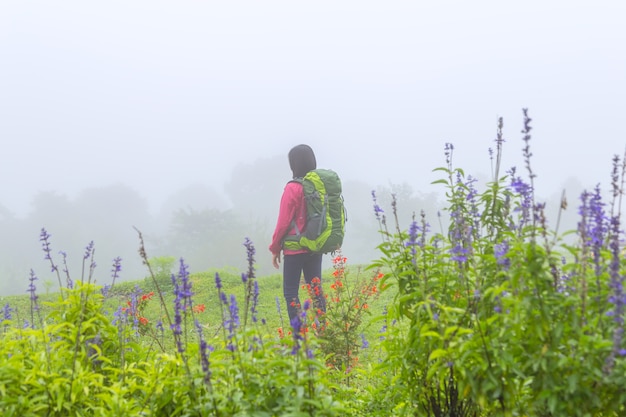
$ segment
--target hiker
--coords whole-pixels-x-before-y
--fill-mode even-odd
[[[281,200],[277,223],[269,249],[273,255],[272,262],[274,267],[278,269],[281,261],[281,250],[283,254],[283,290],[290,322],[297,316],[300,305],[298,294],[300,286],[300,278],[303,273],[306,284],[310,284],[312,288],[319,286],[318,290],[314,290],[315,298],[315,307],[325,312],[325,299],[321,288],[322,258],[323,254],[319,252],[313,252],[306,248],[290,249],[283,248],[284,240],[287,236],[293,236],[306,228],[307,212],[302,182],[302,178],[309,172],[316,169],[316,160],[314,152],[310,146],[302,144],[292,148],[288,155],[289,164],[293,175],[293,180],[288,182],[285,186]]]

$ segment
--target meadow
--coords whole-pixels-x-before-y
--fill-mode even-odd
[[[608,191],[598,187],[584,192],[576,202],[561,201],[561,210],[574,206],[580,216],[577,229],[561,232],[546,221],[544,204],[535,200],[530,147],[531,120],[524,109],[523,142],[524,170],[500,170],[503,143],[501,120],[492,155],[492,181],[480,187],[475,179],[453,164],[454,146],[445,144],[445,166],[436,169],[442,178],[434,183],[446,188],[445,219],[428,219],[417,209],[410,225],[399,225],[395,198],[389,207],[381,207],[372,191],[372,213],[380,224],[379,259],[368,265],[350,265],[350,254],[333,253],[333,268],[324,272],[321,281],[302,288],[299,319],[287,324],[280,275],[256,277],[254,243],[244,238],[240,250],[249,267],[245,271],[219,270],[192,273],[183,259],[149,258],[138,231],[139,255],[145,262],[149,278],[131,283],[115,283],[121,264],[115,259],[110,270],[110,284],[97,286],[104,279],[95,266],[93,244],[86,247],[79,279],[64,267],[65,253],[57,261],[49,232],[41,229],[43,255],[57,274],[59,291],[45,296],[37,293],[37,277],[31,273],[28,296],[6,298],[0,325],[0,408],[4,416],[438,416],[621,416],[626,414],[626,358],[623,232],[620,222],[625,173],[625,159],[614,157]],[[306,295],[322,290],[327,298],[327,311],[321,312]]]

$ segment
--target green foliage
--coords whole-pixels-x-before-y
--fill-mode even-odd
[[[318,289],[328,296],[325,315],[304,302],[301,323],[287,329],[277,308],[281,285],[279,274],[256,279],[251,242],[246,241],[248,272],[221,269],[190,275],[182,258],[175,275],[173,258],[153,258],[148,262],[140,233],[142,260],[149,265],[150,279],[101,289],[92,284],[94,262],[90,263],[88,283],[77,281],[74,288],[39,297],[29,296],[8,298],[0,326],[0,408],[5,416],[361,416],[418,415],[438,417],[485,416],[621,416],[626,414],[626,341],[624,337],[626,261],[621,246],[619,196],[623,195],[624,169],[614,160],[612,201],[604,204],[599,188],[581,195],[580,222],[568,243],[546,224],[543,205],[534,200],[528,147],[524,152],[530,180],[525,181],[512,169],[503,176],[499,174],[502,140],[499,130],[493,182],[478,192],[474,179],[452,165],[452,145],[446,145],[446,167],[437,169],[446,192],[447,226],[432,234],[424,211],[414,216],[407,231],[401,225],[396,197],[391,198],[391,220],[374,201],[381,234],[380,258],[365,269],[373,274],[365,279],[348,275],[343,255],[339,253],[327,278],[307,288],[312,297]]]
[[[247,325],[239,319],[240,312],[234,294],[228,297],[224,290],[234,289],[236,284],[244,288],[244,296],[256,301],[258,294],[245,294],[254,287],[225,274],[227,286],[221,282],[216,297],[222,319],[219,332],[209,332],[209,324],[199,324],[200,313],[204,312],[204,304],[195,304],[181,283],[190,278],[184,274],[184,263],[174,285],[175,299],[167,297],[173,305],[159,307],[159,300],[165,302],[166,297],[155,297],[137,287],[130,294],[122,293],[114,315],[107,306],[113,299],[107,299],[99,287],[78,281],[74,289],[63,289],[63,297],[42,307],[47,313],[41,327],[17,327],[10,318],[2,321],[3,331],[0,344],[0,409],[8,416],[67,416],[67,415],[112,416],[146,415],[191,416],[331,416],[344,414],[344,405],[332,396],[332,386],[323,359],[312,353],[318,350],[317,342],[307,334],[279,339],[265,320],[258,320],[257,301],[249,305],[251,318]],[[201,282],[206,277],[198,276],[188,282]],[[160,334],[158,317],[165,318]],[[167,310],[173,325],[168,327]],[[180,296],[190,304],[180,304]],[[177,334],[178,323],[182,332]]]
[[[446,186],[450,224],[448,232],[430,235],[426,218],[414,219],[407,233],[396,223],[394,232],[389,232],[385,216],[380,219],[383,242],[379,247],[382,256],[374,265],[389,270],[382,282],[398,290],[387,320],[397,320],[399,324],[388,328],[384,347],[385,357],[378,371],[390,379],[386,392],[373,397],[372,403],[395,404],[398,415],[466,416],[517,415],[548,416],[617,416],[625,413],[626,392],[624,388],[625,350],[622,338],[624,321],[622,277],[626,272],[626,265],[618,249],[619,232],[615,226],[617,219],[595,213],[602,208],[597,193],[583,211],[578,246],[556,245],[560,238],[547,227],[542,205],[534,202],[532,188],[513,173],[508,177],[499,178],[480,194],[474,187],[474,180],[459,169],[453,169],[448,158],[448,167],[437,169],[447,177],[437,182]],[[394,219],[397,207],[392,203]]]
[[[171,277],[173,272],[176,261],[176,258],[172,256],[161,256],[148,259],[153,276],[149,276],[145,279],[146,283],[146,288],[155,291],[170,291],[172,288],[172,281]]]

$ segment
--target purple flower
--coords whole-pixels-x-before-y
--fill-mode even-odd
[[[530,132],[532,128],[529,123],[533,120],[528,116],[528,109],[524,107],[523,111],[524,121],[524,127],[522,133],[524,134],[523,139],[525,143],[525,147],[523,149],[523,155],[526,167],[529,173],[531,180],[536,176],[532,171],[530,165],[530,159],[532,155],[530,151],[530,141],[531,137]]]
[[[35,282],[38,278],[36,276],[33,270],[31,268],[30,273],[28,291],[30,294],[30,316],[31,320],[30,323],[33,329],[35,325],[35,315],[39,313],[38,296],[36,293],[36,289]]]
[[[231,294],[230,298],[229,309],[229,318],[227,321],[226,326],[229,331],[229,338],[233,338],[236,328],[240,326],[239,311],[236,298],[234,294]]]
[[[87,246],[86,245],[84,257],[83,259],[86,260],[93,256],[94,250],[94,242],[92,241],[91,240]]]
[[[121,264],[122,258],[118,257],[117,257],[113,260],[112,271],[111,269],[112,275],[112,286],[115,282],[115,281],[119,276],[119,274],[121,270]]]
[[[507,173],[511,176],[510,188],[521,197],[521,205],[513,210],[516,211],[521,211],[521,215],[519,229],[529,222],[533,198],[533,190],[531,186],[523,181],[520,177],[515,177],[515,168],[513,168]]]
[[[468,256],[471,252],[471,228],[466,224],[465,219],[462,215],[459,210],[453,211],[451,216],[453,221],[451,228],[451,241],[452,247],[450,250],[451,260],[461,263],[468,261]]]
[[[410,248],[413,259],[414,262],[417,251],[416,253],[415,245],[417,245],[417,239],[419,230],[419,226],[415,220],[413,220],[409,228],[409,239],[405,246]]]
[[[196,319],[195,324],[199,339],[199,346],[200,360],[204,376],[205,383],[209,384],[211,376],[209,356],[213,349],[211,346],[209,346],[203,336],[202,326]]]
[[[444,153],[446,161],[446,164],[449,170],[452,168],[452,156],[454,148],[453,144],[449,143],[446,143],[444,147]]]
[[[369,348],[369,343],[366,338],[364,334],[365,333],[361,333],[361,342],[362,340],[361,348],[365,349]]]
[[[220,290],[222,289],[222,282],[218,272],[216,272],[215,275],[215,284],[217,289]]]
[[[108,297],[111,286],[112,285],[106,284],[102,287],[101,292],[101,294],[106,298]]]
[[[255,260],[254,256],[255,254],[255,248],[251,240],[246,237],[244,244],[246,248],[247,256],[248,269],[247,274],[247,278],[252,279],[255,277],[255,272],[254,268]]]
[[[303,338],[301,333],[302,329],[302,323],[300,315],[295,315],[290,323],[292,328],[293,342],[293,347],[291,352],[292,356],[297,354],[301,347],[300,342]]]
[[[189,278],[188,266],[184,263],[184,259],[180,257],[179,266],[178,278],[180,282],[180,286],[179,290],[184,301],[185,307],[191,307],[191,298],[193,295],[191,288],[192,284]]]
[[[40,234],[40,239],[39,239],[42,243],[42,248],[45,254],[45,255],[44,259],[48,260],[52,260],[50,253],[51,253],[50,242],[49,240],[51,236],[52,235],[48,234],[45,228],[42,228]]]
[[[376,193],[373,189],[371,193],[374,205],[374,212],[377,220],[380,221],[381,219],[381,213],[384,213],[383,209],[381,209],[377,202]]]
[[[510,266],[510,260],[507,256],[509,249],[509,243],[507,240],[503,240],[503,241],[494,245],[494,255],[496,259],[496,263],[501,266],[506,270],[508,270]]]
[[[3,319],[4,321],[8,321],[12,319],[12,317],[11,313],[13,310],[7,302],[3,308]]]
[[[72,289],[73,287],[73,281],[70,276],[69,273],[69,269],[67,265],[67,253],[63,251],[59,251],[59,253],[62,257],[63,269],[64,274],[65,272],[66,280],[66,285],[68,289]]]

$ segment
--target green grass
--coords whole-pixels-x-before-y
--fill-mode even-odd
[[[242,312],[245,299],[245,287],[241,279],[241,273],[232,268],[219,270],[215,269],[191,274],[190,279],[192,283],[193,299],[194,305],[205,305],[205,310],[196,314],[196,317],[206,330],[206,335],[214,335],[221,331],[222,321],[221,308],[215,283],[215,274],[219,273],[225,294],[235,296]],[[288,328],[289,326],[282,290],[282,274],[277,273],[256,278],[259,285],[258,316],[259,320],[264,319],[267,323],[267,327],[275,331],[274,335],[278,335],[278,327]],[[105,303],[107,314],[113,314],[120,306],[125,306],[134,290],[138,287],[143,295],[156,290],[153,279],[149,278],[139,280],[116,283],[111,289]],[[391,288],[382,292],[379,297],[370,304],[369,312],[359,330],[370,343],[370,347],[374,350],[379,339],[381,326],[376,320],[383,312],[386,306],[392,302],[395,291]],[[13,316],[16,322],[30,321],[30,295],[21,295],[1,297],[0,302],[4,306],[7,302],[13,310]],[[162,320],[167,334],[167,321],[159,299],[156,295],[147,303],[144,315],[154,327],[157,321]],[[367,280],[372,273],[363,265],[347,266],[344,282],[348,285],[355,285],[358,280]],[[45,319],[49,310],[48,303],[59,300],[60,294],[56,292],[38,295],[41,316]],[[174,308],[174,298],[171,285],[165,280],[159,280],[167,308],[171,315]],[[326,294],[330,293],[329,286],[334,280],[333,269],[323,270],[322,285]],[[304,301],[307,297],[306,290],[300,289],[300,299]],[[280,314],[277,307],[277,297],[280,303]]]

